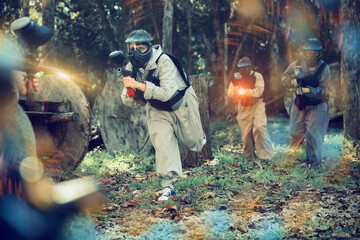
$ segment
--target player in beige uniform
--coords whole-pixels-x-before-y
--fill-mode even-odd
[[[203,132],[201,124],[197,97],[192,87],[186,83],[174,62],[167,54],[163,54],[161,47],[158,45],[152,46],[151,36],[144,30],[134,30],[129,36],[126,41],[128,48],[128,56],[130,61],[126,68],[134,73],[133,77],[124,77],[122,81],[125,87],[122,96],[122,100],[125,105],[129,106],[141,104],[146,106],[146,113],[150,136],[153,145],[155,149],[157,174],[162,180],[163,194],[158,200],[167,200],[169,196],[175,195],[173,184],[182,176],[182,169],[178,141],[183,145],[194,151],[200,151],[206,142],[206,138]],[[136,97],[129,97],[126,87],[135,89]]]
[[[267,118],[265,112],[265,105],[262,97],[264,89],[264,82],[263,77],[260,73],[256,72],[251,69],[251,62],[248,57],[244,57],[238,62],[239,72],[235,73],[228,90],[228,96],[234,98],[238,101],[238,107],[237,120],[241,130],[244,147],[245,158],[249,161],[255,161],[256,159],[255,149],[256,149],[257,155],[260,159],[271,159],[273,156],[273,150],[270,137],[266,128],[267,124]]]

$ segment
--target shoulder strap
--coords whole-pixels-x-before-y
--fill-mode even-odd
[[[318,77],[320,74],[324,69],[327,65],[325,62],[322,62],[322,64],[320,66],[313,75],[314,77],[318,78]]]
[[[149,70],[146,80],[151,82],[151,78],[153,74],[156,69],[152,69],[150,70]],[[157,59],[156,59],[155,63],[158,64],[158,62],[163,53],[163,51]]]
[[[170,54],[166,53],[165,54],[170,57],[173,62],[176,66],[180,74],[187,86],[188,88],[191,84],[190,79],[185,72],[179,60],[174,56]]]
[[[136,80],[138,68],[135,68],[133,67],[131,75],[131,77],[135,79]]]
[[[177,68],[180,74],[187,86],[187,88],[190,87],[191,84],[190,79],[187,75],[182,67],[182,66],[179,60],[174,56],[170,54],[162,52],[155,62],[156,62],[157,65],[160,58],[163,54],[165,54],[170,57],[170,58],[173,62]],[[155,70],[156,69],[153,69],[149,71],[147,78],[148,81],[153,74]]]

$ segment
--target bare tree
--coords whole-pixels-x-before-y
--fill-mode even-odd
[[[187,61],[188,59],[187,72],[189,74],[191,74],[192,68],[192,27],[191,20],[192,10],[192,6],[190,0],[188,0],[186,3],[188,8],[187,11],[186,16],[187,20],[188,36],[188,44]]]
[[[172,42],[173,24],[173,20],[174,4],[173,0],[165,0],[164,2],[164,6],[163,25],[162,46],[162,47],[165,52],[172,53]]]
[[[23,0],[23,13],[24,11],[23,16],[29,16],[29,0]]]
[[[43,0],[42,3],[42,19],[43,25],[49,27],[54,33],[54,23],[55,25],[54,18],[54,13],[55,5],[54,0]],[[44,46],[43,50],[43,54],[45,58],[45,59],[44,63],[48,65],[54,65],[55,57],[55,53],[54,38],[53,38]]]
[[[341,75],[343,90],[345,97],[344,106],[344,128],[345,136],[349,139],[355,139],[360,140],[360,98],[360,59],[359,46],[360,42],[359,38],[360,20],[360,8],[356,1],[348,0],[342,0],[342,21],[343,25],[342,30],[342,35],[343,37],[342,44]]]

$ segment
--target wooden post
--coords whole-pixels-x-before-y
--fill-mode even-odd
[[[190,76],[191,82],[199,101],[199,108],[202,126],[207,138],[207,142],[200,153],[190,151],[183,147],[181,147],[181,155],[182,163],[184,168],[200,166],[203,162],[203,160],[208,159],[213,159],[211,148],[210,137],[210,132],[209,109],[209,103],[208,88],[205,75],[197,75],[195,76]]]

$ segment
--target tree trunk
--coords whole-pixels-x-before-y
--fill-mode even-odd
[[[187,58],[188,62],[187,67],[187,74],[189,74],[190,76],[192,69],[192,32],[191,15],[192,13],[191,8],[191,4],[190,0],[188,1],[187,2],[188,9],[187,12],[187,19],[188,37],[188,47]]]
[[[208,94],[208,88],[205,75],[198,75],[196,76],[190,76],[193,88],[198,98],[199,102],[199,108],[200,114],[203,130],[207,137],[207,142],[200,153],[190,151],[183,147],[181,147],[181,157],[184,168],[200,166],[203,162],[203,160],[208,159],[213,159],[212,155],[210,139],[209,103]]]
[[[165,0],[164,3],[164,9],[163,22],[163,26],[162,45],[163,51],[171,54],[172,52],[172,43],[173,23],[173,7],[174,5],[173,0]]]
[[[101,24],[103,27],[103,32],[107,43],[108,43],[111,52],[117,50],[117,43],[116,43],[114,35],[111,29],[111,27],[107,18],[107,14],[105,10],[103,0],[96,0],[101,19]]]
[[[283,69],[282,62],[284,62],[280,55],[280,49],[277,43],[276,38],[276,33],[274,33],[271,40],[270,55],[270,60],[268,64],[268,79],[265,79],[266,85],[265,84],[264,98],[265,102],[271,102],[276,104],[270,105],[272,109],[267,110],[273,114],[277,112],[281,112],[284,108],[283,101],[284,94],[286,90],[283,85],[281,80]]]
[[[29,13],[29,1],[31,0],[23,0],[23,13],[24,11],[23,15],[24,17],[27,16],[29,17],[30,16]]]
[[[155,10],[152,3],[152,0],[148,0],[148,2],[152,11],[151,17],[153,22],[154,30],[154,37],[153,42],[159,42],[161,37],[160,38],[160,33],[157,21],[155,15],[156,8]]]
[[[210,2],[211,8],[211,12],[213,16],[213,27],[215,34],[215,43],[214,47],[215,49],[216,59],[215,64],[211,66],[212,75],[214,79],[214,83],[211,88],[210,97],[211,107],[210,109],[213,114],[218,115],[225,109],[225,97],[222,90],[224,87],[223,75],[224,53],[224,44],[221,43],[224,39],[224,31],[223,26],[220,22],[219,9],[217,1],[213,0]]]
[[[228,103],[228,101],[229,99],[227,95],[228,81],[228,44],[228,30],[227,23],[224,23],[224,67],[223,71],[224,83],[223,88],[224,86],[223,92],[225,99],[225,107]]]
[[[55,7],[54,0],[43,0],[42,3],[42,23],[43,25],[49,27],[54,33],[54,11]],[[45,60],[44,61],[44,65],[55,65],[54,60],[55,62],[55,51],[54,38],[51,38],[49,42],[44,45],[43,50],[43,55]]]
[[[342,34],[343,38],[342,43],[341,76],[343,88],[343,92],[345,97],[344,106],[344,131],[346,138],[360,140],[360,97],[360,71],[359,67],[360,63],[360,55],[359,51],[360,41],[360,35],[359,31],[360,27],[360,5],[357,1],[347,0],[342,0]]]

